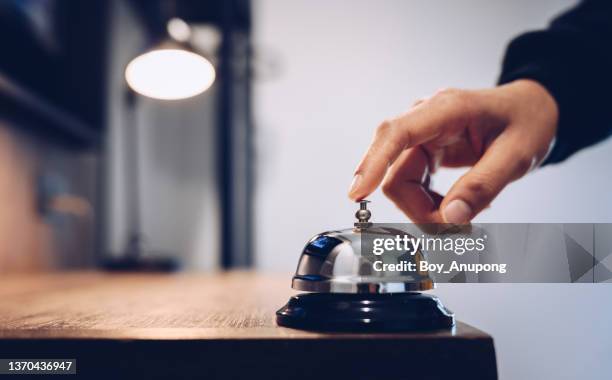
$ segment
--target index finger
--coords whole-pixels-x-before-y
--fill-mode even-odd
[[[373,192],[381,183],[389,167],[397,158],[403,150],[432,140],[439,136],[442,130],[454,114],[448,103],[449,102],[429,101],[421,104],[395,119],[383,122],[377,129],[372,143],[355,171],[355,176],[348,196],[354,200],[363,199]]]

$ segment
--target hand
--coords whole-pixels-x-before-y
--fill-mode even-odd
[[[556,102],[543,86],[532,80],[518,80],[495,88],[480,90],[465,90],[449,89],[438,92],[430,98],[418,102],[406,113],[382,123],[377,129],[372,143],[357,169],[349,193],[350,199],[357,200],[365,198],[381,184],[384,192],[414,223],[445,223],[462,224],[467,223],[483,209],[487,207],[505,186],[524,175],[544,159],[550,148],[556,133],[558,113]],[[472,166],[470,170],[458,180],[444,197],[429,188],[430,177],[439,166],[454,167]]]

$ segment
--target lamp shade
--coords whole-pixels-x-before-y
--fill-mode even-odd
[[[213,83],[215,79],[215,70],[210,61],[203,56],[187,49],[178,46],[166,47],[160,46],[133,59],[127,66],[125,70],[125,78],[131,89],[140,94],[152,98],[166,100],[174,100],[183,99],[195,96],[207,90]]]

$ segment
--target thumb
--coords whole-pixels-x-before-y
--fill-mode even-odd
[[[464,224],[469,222],[482,210],[487,207],[505,186],[527,173],[535,161],[532,156],[525,154],[519,150],[520,144],[510,141],[510,136],[502,134],[493,143],[478,162],[454,184],[445,197],[440,206],[441,214],[444,222],[454,224]]]

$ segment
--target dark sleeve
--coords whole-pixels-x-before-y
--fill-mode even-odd
[[[607,138],[612,133],[612,0],[587,0],[553,20],[548,29],[526,33],[516,38],[509,44],[505,56],[499,83],[503,84],[517,79],[533,79],[542,84],[555,99],[559,108],[559,122],[555,146],[545,163],[553,163],[562,161],[577,151]]]

